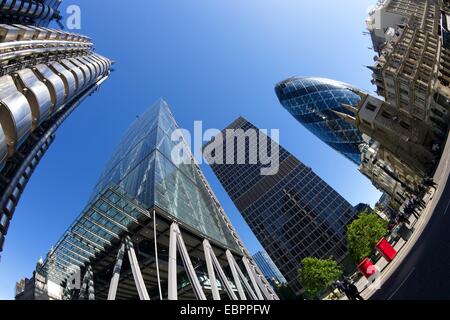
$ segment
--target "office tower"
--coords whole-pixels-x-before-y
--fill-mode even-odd
[[[230,137],[221,144],[218,138],[204,146],[205,157],[219,180],[264,248],[279,268],[294,291],[301,294],[301,286],[298,281],[298,271],[302,259],[307,257],[328,258],[333,257],[341,264],[348,255],[345,237],[347,224],[355,217],[354,207],[303,163],[260,131],[246,119],[240,117],[223,131]],[[257,154],[276,154],[278,149],[279,170],[273,170],[271,175],[262,175],[261,169],[266,166],[260,157],[257,162],[249,158],[256,148]],[[239,159],[234,164],[217,158],[220,148],[223,148],[223,157]],[[208,152],[217,143],[216,152]],[[235,142],[241,140],[241,144]]]
[[[55,138],[57,129],[85,98],[92,94],[109,75],[112,61],[93,52],[93,44],[90,39],[84,36],[37,26],[46,25],[54,17],[59,1],[1,1],[0,17],[2,22],[8,21],[15,24],[0,24],[0,177],[0,252],[2,251],[6,235],[17,204],[34,170]],[[17,23],[31,23],[36,26],[20,24]]]
[[[320,78],[298,78],[294,77],[286,80],[278,84],[275,89],[277,96],[284,108],[288,111],[305,127],[324,142],[356,164],[359,165],[361,161],[359,146],[364,142],[361,134],[353,127],[334,114],[332,111],[347,112],[342,106],[342,104],[355,104],[360,100],[359,96],[350,90],[352,87],[344,83],[332,80]]]
[[[80,299],[140,300],[159,299],[219,299],[224,298],[239,299],[277,299],[272,289],[247,252],[233,227],[187,148],[183,148],[188,161],[180,164],[171,152],[178,146],[188,146],[183,140],[173,142],[170,137],[177,129],[177,125],[165,101],[160,100],[137,119],[124,136],[95,187],[90,200],[85,209],[64,234],[48,255],[42,267],[37,269],[37,274],[45,276],[48,282],[65,288],[63,299],[73,298],[73,291],[67,284],[73,272],[79,269],[82,275]],[[177,255],[178,248],[181,260]]]
[[[0,23],[31,25],[41,27],[47,27],[52,20],[58,20],[61,18],[58,9],[62,1],[63,0],[3,0],[0,4]]]
[[[283,275],[282,275],[280,271],[273,261],[267,253],[267,252],[263,250],[256,253],[253,257],[254,260],[268,281],[274,284],[283,284],[287,282]]]

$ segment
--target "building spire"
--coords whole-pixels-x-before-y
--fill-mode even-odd
[[[362,101],[365,101],[367,98],[368,96],[369,95],[357,89],[353,88],[349,88],[349,90],[356,94],[360,97]]]
[[[341,106],[353,114],[358,114],[359,110],[357,107],[347,104],[341,104]]]
[[[344,113],[333,110],[332,110],[335,114],[345,121],[351,125],[355,127],[357,127],[357,118],[354,117]]]

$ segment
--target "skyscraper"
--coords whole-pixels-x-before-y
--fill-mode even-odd
[[[120,143],[95,187],[87,207],[64,234],[46,259],[41,269],[36,272],[58,286],[65,287],[65,298],[72,297],[67,282],[74,270],[80,270],[84,274],[81,298],[98,299],[167,299],[221,299],[227,296],[232,299],[275,299],[276,295],[247,252],[228,218],[212,192],[200,169],[189,151],[187,163],[179,164],[172,157],[172,151],[180,144],[187,146],[184,140],[173,142],[171,137],[177,125],[165,101],[160,100],[137,119],[129,129]],[[128,254],[129,264],[122,264],[124,253]],[[180,253],[181,261],[177,257],[177,248]]]
[[[268,281],[277,283],[282,284],[287,282],[283,275],[282,275],[280,271],[273,261],[267,253],[267,252],[263,250],[258,252],[253,256],[254,260],[259,267],[260,269],[263,273]]]
[[[349,89],[353,87],[344,83],[328,79],[318,78],[298,78],[294,77],[281,82],[276,87],[276,93],[283,107],[288,111],[305,127],[324,142],[356,164],[360,166],[361,160],[359,145],[364,143],[361,133],[354,127],[344,121],[333,112],[332,110],[347,113],[346,109],[342,107],[342,104],[355,104],[359,102],[360,97]]]
[[[248,130],[259,130],[246,119],[240,117],[224,130],[234,130],[235,140],[226,139],[221,146],[224,154],[228,157],[230,152],[241,161],[231,165],[224,161],[216,161],[205,151],[205,156],[219,180],[265,249],[284,275],[292,289],[300,294],[301,286],[297,279],[301,260],[307,257],[328,258],[332,256],[340,263],[348,256],[345,243],[346,225],[355,217],[356,213],[351,205],[308,167],[283,148],[269,139],[262,139],[268,146],[257,141],[266,135],[262,132],[258,131],[258,138],[249,138]],[[275,152],[275,147],[279,147],[279,170],[273,175],[261,175],[262,161],[252,164],[249,158],[251,148],[258,148],[257,152],[267,149],[269,153]],[[245,150],[234,141],[247,141]],[[203,148],[205,150],[214,142],[210,142]]]
[[[6,235],[17,204],[34,170],[55,138],[56,130],[84,99],[93,93],[109,75],[112,61],[93,52],[93,44],[89,38],[71,33],[39,27],[47,24],[58,16],[57,9],[61,1],[17,1],[2,1],[0,8],[0,20],[11,24],[0,24],[0,183],[0,252],[2,251]]]

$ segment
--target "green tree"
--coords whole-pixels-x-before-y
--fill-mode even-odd
[[[347,235],[348,248],[351,256],[355,263],[359,263],[364,259],[371,256],[375,253],[375,246],[380,239],[385,236],[388,230],[388,222],[377,215],[378,214],[367,212],[360,213],[359,217],[348,226]]]
[[[322,293],[337,280],[342,276],[342,270],[339,266],[336,261],[330,259],[328,260],[323,260],[315,258],[305,258],[302,262],[302,267],[299,271],[299,279],[305,290],[306,296],[310,298],[318,298],[321,293]]]

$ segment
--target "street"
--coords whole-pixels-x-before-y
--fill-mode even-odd
[[[381,289],[372,296],[372,300],[432,300],[450,299],[450,200],[450,181],[448,180],[431,219],[409,254],[405,258],[402,263],[387,281],[383,285]]]

